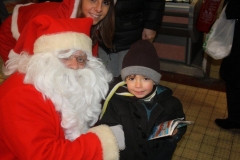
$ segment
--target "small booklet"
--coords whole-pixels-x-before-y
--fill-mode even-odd
[[[154,127],[152,132],[150,136],[149,135],[149,140],[150,140],[163,137],[170,136],[171,136],[174,130],[174,129],[182,127],[187,125],[195,123],[192,121],[185,121],[184,118],[177,118],[177,119],[166,121]]]

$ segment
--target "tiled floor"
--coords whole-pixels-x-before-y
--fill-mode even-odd
[[[226,96],[224,90],[224,82],[211,80],[194,78],[194,77],[187,76],[165,72],[162,79],[164,79],[159,83],[166,86],[173,90],[174,96],[178,97],[181,101],[186,115],[187,120],[195,121],[194,125],[189,125],[186,133],[183,138],[180,142],[173,156],[173,160],[236,160],[240,159],[240,130],[224,130],[215,125],[214,120],[217,118],[223,118],[227,117],[226,106]]]
[[[186,133],[181,141],[180,141],[172,159],[173,160],[236,160],[240,159],[240,130],[224,130],[215,125],[214,120],[217,118],[222,118],[227,117],[226,106],[226,100],[224,84],[221,80],[215,80],[204,78],[199,78],[178,74],[166,72],[162,72],[162,79],[160,84],[164,85],[172,89],[175,96],[181,100],[187,119],[196,122],[192,125],[189,125]],[[0,84],[6,78],[0,73]],[[0,66],[1,64],[1,60],[0,58]]]

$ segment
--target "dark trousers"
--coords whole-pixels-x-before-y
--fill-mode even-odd
[[[231,84],[226,84],[226,89],[227,103],[228,113],[228,117],[229,121],[234,122],[232,123],[240,124],[240,88],[235,87],[230,85]]]

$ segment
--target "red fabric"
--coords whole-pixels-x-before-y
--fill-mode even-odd
[[[65,139],[63,130],[60,125],[60,116],[56,111],[51,101],[49,100],[44,100],[42,94],[35,89],[31,84],[23,84],[23,80],[24,76],[19,73],[15,73],[6,80],[0,87],[0,127],[1,125],[0,134],[0,158],[6,160],[8,159],[37,160],[49,159],[47,160],[68,159],[92,159],[97,160],[102,159],[102,151],[101,144],[97,136],[93,133],[89,133],[82,135],[73,142]]]
[[[50,16],[54,18],[70,18],[68,17],[63,17],[62,15],[58,15],[58,13],[57,11],[60,6],[61,3],[47,2],[43,3],[39,3],[33,4],[26,6],[21,6],[19,9],[17,17],[18,21],[18,28],[20,33],[28,22],[35,17],[41,15],[46,15]]]
[[[97,43],[93,46],[92,53],[94,57],[98,57],[98,43]]]
[[[11,49],[15,46],[16,42],[16,41],[13,37],[11,31],[11,17],[12,16],[8,17],[0,27],[0,55],[4,62],[6,62],[8,59],[8,55]]]
[[[76,5],[75,3],[79,0],[63,0],[63,2],[49,2],[39,3],[22,6],[19,9],[17,15],[17,23],[18,31],[14,31],[14,32],[18,32],[21,34],[22,31],[25,26],[30,20],[39,15],[48,15],[54,18],[77,18],[72,15],[71,15],[73,11],[78,6],[74,6]],[[11,25],[15,25],[17,24],[12,24],[11,17],[11,15],[9,18],[2,23],[0,30],[0,55],[5,63],[8,59],[8,56],[11,49],[13,49],[16,43],[16,40],[14,40],[12,31],[11,30]]]
[[[55,35],[59,33],[70,32],[83,33],[89,37],[90,33],[90,29],[92,25],[93,20],[90,18],[67,19],[54,19],[49,16],[42,15],[37,17],[36,17],[29,22],[25,27],[14,48],[14,52],[19,54],[23,51],[27,51],[30,55],[34,53],[34,44],[36,40],[40,37],[44,35]],[[60,48],[50,48],[52,49],[48,49],[48,51],[54,50]],[[70,48],[74,46],[74,44],[71,44]],[[63,40],[58,41],[62,44],[63,42],[62,43]],[[69,41],[71,38],[74,39],[72,37],[69,37]],[[41,46],[42,49],[45,46]]]
[[[18,11],[17,17],[18,21],[17,23],[18,23],[19,32],[21,32],[28,21],[29,21],[33,18],[39,15],[46,15],[50,16],[54,18],[70,18],[74,8],[74,4],[76,0],[62,0],[64,1],[59,3],[53,2],[37,3],[29,5],[21,6]],[[73,17],[71,18],[75,18],[77,17]]]

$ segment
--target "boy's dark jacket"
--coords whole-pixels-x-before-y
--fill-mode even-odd
[[[177,143],[182,137],[186,131],[186,127],[179,128],[178,133],[174,136],[156,139],[154,140],[148,141],[148,138],[154,125],[159,124],[162,122],[173,119],[185,117],[181,103],[176,97],[172,96],[172,90],[159,84],[156,88],[156,95],[149,104],[145,103],[146,106],[151,106],[149,109],[155,105],[148,120],[147,114],[142,101],[133,97],[118,95],[116,93],[128,92],[126,88],[120,87],[112,97],[108,103],[106,111],[103,116],[97,124],[107,124],[111,126],[121,124],[123,128],[125,135],[125,140],[126,146],[125,150],[120,152],[120,159],[123,160],[170,160],[176,147]]]

